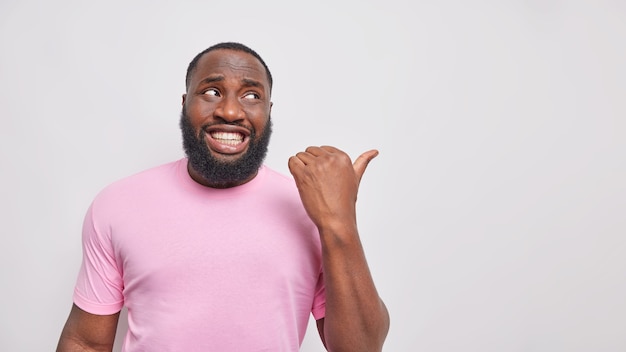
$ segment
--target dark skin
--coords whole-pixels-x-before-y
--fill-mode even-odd
[[[378,155],[378,151],[372,150],[363,153],[353,162],[345,152],[330,146],[312,146],[290,158],[288,162],[289,169],[295,180],[303,204],[310,218],[318,228],[321,240],[324,276],[326,291],[326,316],[316,322],[323,343],[328,351],[381,351],[389,328],[389,314],[374,285],[357,229],[356,216],[356,203],[359,184],[369,162]],[[195,129],[205,128],[208,150],[216,157],[224,161],[235,160],[247,150],[251,128],[260,133],[269,121],[272,104],[270,100],[270,89],[265,70],[261,63],[251,55],[243,52],[225,49],[220,49],[205,54],[200,61],[182,101]],[[57,351],[112,351],[119,315],[92,315],[74,305],[62,332]],[[189,174],[197,182],[209,187],[215,186],[190,167]],[[251,180],[255,174],[245,181],[227,186],[233,187]],[[226,125],[227,122],[237,122],[240,126]],[[238,140],[225,142],[225,138]]]
[[[112,351],[120,313],[109,315],[95,315],[84,311],[74,304],[64,327],[56,350],[59,352],[108,351]]]
[[[348,155],[339,149],[329,146],[307,148],[289,159],[289,168],[296,182],[305,209],[319,230],[322,246],[322,252],[326,297],[326,314],[324,319],[318,320],[317,324],[322,340],[329,351],[380,351],[388,332],[389,320],[387,309],[378,294],[370,273],[358,232],[356,221],[356,201],[359,184],[365,170],[370,161],[379,154],[377,150],[371,150],[363,153],[352,163]]]
[[[212,156],[224,162],[233,161],[241,157],[247,150],[252,130],[261,133],[269,121],[272,104],[270,100],[270,89],[264,67],[251,55],[235,51],[222,49],[205,54],[201,59],[190,81],[187,93],[183,95],[183,102],[197,135],[200,129],[204,129],[206,136],[205,141]],[[189,167],[189,172],[194,181],[209,187],[223,187],[223,185],[216,185],[205,179],[193,168]],[[241,143],[227,143],[220,139],[225,132],[232,138],[241,138]],[[229,188],[245,183],[254,178],[255,174],[242,182],[229,184]]]

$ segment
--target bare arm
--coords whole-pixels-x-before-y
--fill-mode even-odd
[[[389,314],[375,287],[365,256],[358,232],[356,221],[356,201],[360,180],[369,162],[379,154],[375,149],[360,155],[353,164],[347,154],[333,147],[308,147],[305,152],[299,153],[289,159],[289,168],[296,182],[304,206],[309,216],[318,228],[321,237],[324,276],[326,291],[326,318],[318,320],[318,328],[324,344],[329,351],[381,351],[389,329]]]
[[[74,304],[61,334],[56,352],[80,352],[91,351],[96,352],[105,351],[109,352],[112,351],[120,312],[112,315],[96,315],[88,313],[78,307]]]

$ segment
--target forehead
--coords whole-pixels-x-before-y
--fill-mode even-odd
[[[200,58],[196,67],[191,76],[191,86],[197,85],[200,82],[210,76],[224,76],[224,78],[245,79],[251,79],[260,82],[268,88],[269,84],[264,67],[257,58],[250,54],[240,51],[228,49],[217,49],[205,54]]]

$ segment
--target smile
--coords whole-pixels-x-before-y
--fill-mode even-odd
[[[244,138],[243,134],[235,132],[214,131],[209,134],[215,140],[220,143],[228,145],[235,146],[243,142]]]

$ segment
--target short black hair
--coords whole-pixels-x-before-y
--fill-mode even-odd
[[[226,49],[244,52],[253,55],[257,59],[258,59],[265,69],[267,74],[267,78],[269,83],[270,93],[273,85],[273,81],[271,73],[268,67],[264,61],[258,53],[252,49],[245,45],[237,42],[222,42],[217,44],[213,45],[199,53],[195,56],[189,64],[186,74],[185,84],[187,89],[188,89],[191,77],[197,66],[198,62],[203,55],[212,51],[220,49]]]

